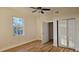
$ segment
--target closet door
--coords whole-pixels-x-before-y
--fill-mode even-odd
[[[67,43],[67,20],[60,20],[58,23],[58,34],[59,46],[62,47],[67,47],[68,46]]]
[[[71,20],[63,20],[59,21],[59,28],[58,26],[59,30],[58,29],[59,35],[58,33],[59,37],[58,35],[59,39],[59,46],[61,47],[74,48],[76,39],[76,21],[73,19],[69,19]]]
[[[76,28],[75,23],[76,23],[74,19],[72,20],[73,19],[69,20],[68,21],[68,25],[67,23],[68,27],[68,40],[69,44],[68,47],[70,48],[74,48],[74,43],[75,41],[73,40],[76,40],[76,35],[75,37],[76,31],[76,30],[75,26]]]

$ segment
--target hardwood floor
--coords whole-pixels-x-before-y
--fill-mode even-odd
[[[76,50],[68,48],[56,47],[53,46],[52,42],[48,42],[44,44],[42,44],[40,40],[38,40],[31,42],[17,47],[10,49],[9,49],[3,52],[74,52]]]

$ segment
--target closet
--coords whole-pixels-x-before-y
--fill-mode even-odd
[[[54,45],[58,47],[62,47],[71,48],[75,48],[75,44],[76,36],[76,19],[74,18],[68,18],[70,19],[66,19],[55,21],[54,26],[54,30],[55,28],[54,33]],[[56,24],[56,22],[57,22],[57,23]]]
[[[76,35],[75,37],[76,32],[75,28],[76,30],[75,26],[76,28],[75,23],[76,23],[74,18],[72,18],[70,19],[60,20],[58,24],[58,30],[59,28],[58,33],[59,31],[58,35],[59,41],[59,46],[64,47],[70,48],[74,48],[74,44],[75,42],[74,41],[76,37]]]

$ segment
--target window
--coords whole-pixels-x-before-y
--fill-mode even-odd
[[[15,17],[13,17],[13,35],[17,36],[15,35],[19,36],[17,35],[23,35],[24,33],[24,23],[23,18]]]

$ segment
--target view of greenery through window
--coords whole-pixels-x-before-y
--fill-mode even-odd
[[[13,31],[14,35],[23,35],[23,29],[24,23],[23,18],[13,17]]]

